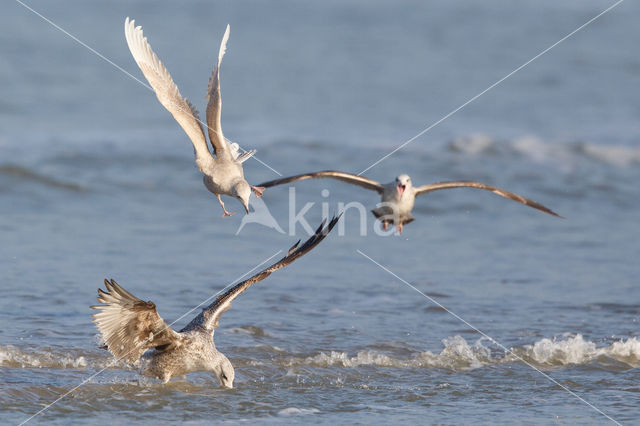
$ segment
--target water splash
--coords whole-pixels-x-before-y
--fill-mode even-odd
[[[442,339],[443,348],[440,352],[424,351],[409,357],[403,357],[392,354],[395,348],[390,347],[388,353],[381,348],[363,350],[354,354],[338,351],[322,352],[309,356],[286,356],[280,348],[267,345],[269,353],[277,355],[268,362],[288,368],[295,367],[305,367],[322,368],[332,367],[355,368],[363,366],[370,366],[400,368],[443,368],[462,372],[490,365],[517,363],[523,359],[527,362],[539,367],[566,367],[580,365],[596,365],[608,369],[612,361],[624,366],[631,368],[640,367],[640,340],[634,337],[614,341],[607,345],[598,347],[596,343],[585,339],[581,334],[563,334],[558,337],[543,338],[533,343],[511,348],[511,352],[498,351],[482,338],[471,344],[459,335]],[[0,367],[27,368],[77,369],[90,368],[123,368],[124,364],[118,363],[110,355],[98,356],[94,354],[82,355],[69,354],[69,350],[46,348],[31,350],[10,346],[0,346]],[[265,361],[245,363],[250,366],[265,366]],[[139,370],[142,364],[137,363],[134,367]],[[260,345],[263,352],[266,345]],[[71,352],[80,352],[78,348]]]
[[[76,369],[85,368],[88,364],[84,356],[73,357],[66,354],[62,354],[57,351],[42,349],[31,352],[9,345],[7,346],[0,346],[0,366],[4,367],[25,368],[53,368],[64,369],[69,368]]]
[[[302,358],[290,358],[284,365],[289,366],[308,366],[320,368],[335,366],[347,368],[354,368],[362,366],[370,366],[404,368],[408,367],[421,368],[445,368],[457,371],[464,371],[483,367],[489,365],[504,364],[518,362],[522,359],[539,367],[549,367],[583,365],[598,363],[606,364],[613,360],[632,368],[640,366],[640,341],[634,337],[613,342],[609,346],[597,347],[596,343],[584,339],[582,335],[578,334],[551,339],[545,338],[531,344],[513,348],[511,352],[492,353],[491,349],[482,338],[471,345],[462,337],[458,335],[443,340],[444,348],[438,354],[431,351],[421,352],[410,358],[401,358],[373,350],[361,351],[352,356],[345,352],[333,351]]]

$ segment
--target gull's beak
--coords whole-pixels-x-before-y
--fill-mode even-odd
[[[397,190],[399,198],[401,198],[407,186],[400,184],[397,185]]]
[[[247,214],[249,214],[249,204],[248,199],[246,203],[243,202],[243,207],[244,207]]]

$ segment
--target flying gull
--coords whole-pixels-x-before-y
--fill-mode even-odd
[[[336,179],[341,181],[375,191],[381,195],[381,202],[378,208],[371,210],[375,217],[381,221],[385,231],[390,224],[394,225],[398,233],[402,232],[404,225],[412,222],[414,218],[411,213],[417,196],[438,190],[462,187],[468,187],[487,190],[504,197],[542,211],[554,216],[561,217],[550,209],[536,202],[514,193],[474,181],[449,181],[414,187],[409,176],[405,174],[398,175],[392,183],[382,184],[366,177],[339,171],[333,171],[329,170],[292,176],[261,183],[260,186],[266,188],[274,186],[307,179],[328,178]]]
[[[93,315],[96,324],[108,349],[116,358],[134,362],[141,358],[148,349],[154,350],[144,356],[149,362],[143,373],[160,379],[166,384],[173,376],[181,376],[194,371],[213,371],[222,386],[232,389],[234,378],[234,369],[227,357],[217,350],[213,338],[214,331],[223,312],[230,308],[231,302],[253,284],[266,278],[273,272],[286,266],[307,253],[323,240],[339,220],[339,216],[333,218],[325,228],[326,219],[318,228],[313,236],[300,246],[298,241],[281,260],[228,290],[208,306],[185,327],[177,333],[158,315],[154,302],[139,299],[124,289],[113,280],[104,280],[106,292],[99,288],[97,300],[103,304],[90,307],[101,311]]]
[[[249,185],[244,177],[242,163],[254,155],[255,150],[239,154],[239,145],[229,143],[224,137],[221,127],[221,97],[219,75],[221,61],[225,52],[230,29],[227,25],[220,47],[217,63],[213,70],[208,83],[206,116],[209,138],[213,151],[213,155],[209,150],[202,122],[196,109],[187,98],[183,98],[169,73],[152,49],[143,33],[141,26],[135,26],[135,20],[125,19],[125,36],[131,53],[142,72],[155,92],[160,103],[169,111],[191,140],[194,147],[195,160],[199,170],[204,174],[203,183],[209,191],[215,194],[224,212],[223,217],[234,214],[226,210],[220,195],[228,195],[240,200],[247,213],[249,212],[249,199],[252,190],[260,197],[264,188]]]

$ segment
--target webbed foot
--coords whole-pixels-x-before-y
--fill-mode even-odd
[[[263,191],[266,189],[265,187],[251,186],[251,188],[257,197],[261,197],[263,195]]]

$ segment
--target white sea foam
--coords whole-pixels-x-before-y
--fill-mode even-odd
[[[308,409],[302,408],[291,407],[280,410],[277,415],[284,416],[297,416],[308,415],[312,414],[319,413],[319,410],[314,408]]]
[[[404,368],[443,368],[459,371],[464,371],[483,367],[489,365],[519,362],[523,359],[527,362],[542,367],[567,366],[596,364],[607,365],[613,361],[634,368],[640,366],[640,340],[636,337],[617,340],[607,344],[599,344],[586,339],[580,334],[565,334],[550,338],[543,338],[530,344],[511,348],[511,352],[504,352],[492,345],[484,339],[479,339],[472,343],[457,335],[442,340],[443,347],[440,352],[427,350],[410,357],[402,357],[376,350],[362,350],[352,354],[340,351],[322,352],[308,357],[289,357],[283,363],[285,367],[307,366],[319,368],[333,367],[356,368],[362,366],[370,366]],[[9,345],[0,347],[0,366],[18,368],[45,368],[72,369],[85,368],[90,364],[95,368],[116,368],[120,364],[111,356],[90,357],[90,362],[86,356],[75,356],[57,349],[41,349],[29,350]],[[258,360],[247,363],[252,366],[265,364]],[[147,360],[141,359],[135,366],[139,367]],[[294,370],[289,370],[290,374],[294,374]]]
[[[454,139],[449,146],[452,150],[472,154],[478,154],[490,151],[495,146],[495,141],[490,136],[483,134],[471,134],[471,135]]]
[[[9,367],[32,368],[84,368],[88,365],[84,356],[75,357],[49,351],[38,350],[31,353],[8,344],[8,346],[0,346],[0,366]]]
[[[582,146],[585,154],[593,158],[613,165],[622,166],[630,166],[636,164],[640,164],[640,150],[638,147],[618,146],[605,146],[587,143]]]
[[[550,339],[545,338],[531,345],[524,345],[524,354],[534,360],[537,364],[558,365],[580,364],[594,358],[598,352],[595,343],[590,341],[585,341],[582,336],[578,334],[565,340]]]
[[[599,347],[593,342],[584,339],[582,335],[579,334],[561,339],[556,338],[552,339],[545,338],[531,345],[524,345],[524,355],[530,358],[536,363],[542,365],[559,366],[589,364],[596,361],[601,357],[606,357],[634,367],[640,366],[640,342],[635,337],[625,340],[615,341],[610,346]]]
[[[449,144],[449,149],[471,155],[498,153],[516,153],[539,162],[550,162],[564,164],[572,164],[581,159],[591,159],[615,166],[629,166],[640,164],[640,148],[635,146],[608,144],[600,144],[592,142],[576,142],[572,143],[548,141],[532,136],[526,136],[506,141],[498,141],[485,134],[475,134],[454,139]]]
[[[360,351],[353,357],[344,352],[333,351],[329,353],[322,352],[317,355],[301,359],[291,359],[291,365],[308,365],[319,367],[339,366],[350,368],[366,365],[371,365],[385,367],[403,367],[446,368],[461,370],[477,368],[492,362],[489,348],[483,346],[482,341],[478,340],[475,344],[471,345],[461,336],[456,336],[442,340],[445,348],[439,353],[434,353],[430,351],[421,352],[412,358],[405,359],[392,356],[371,350]]]
[[[564,335],[558,338],[544,338],[532,344],[511,348],[511,352],[498,351],[492,355],[489,344],[481,338],[471,345],[462,337],[458,335],[442,340],[444,347],[439,353],[426,351],[409,358],[401,358],[373,350],[360,351],[353,355],[338,351],[324,352],[304,358],[293,358],[288,361],[288,366],[303,365],[323,368],[334,366],[349,368],[371,365],[382,367],[391,367],[446,368],[458,371],[463,371],[482,367],[487,365],[519,362],[523,359],[527,362],[542,367],[584,365],[614,360],[632,367],[640,366],[640,342],[636,337],[615,341],[609,345],[599,346],[594,342],[585,340],[581,334],[575,335]]]

